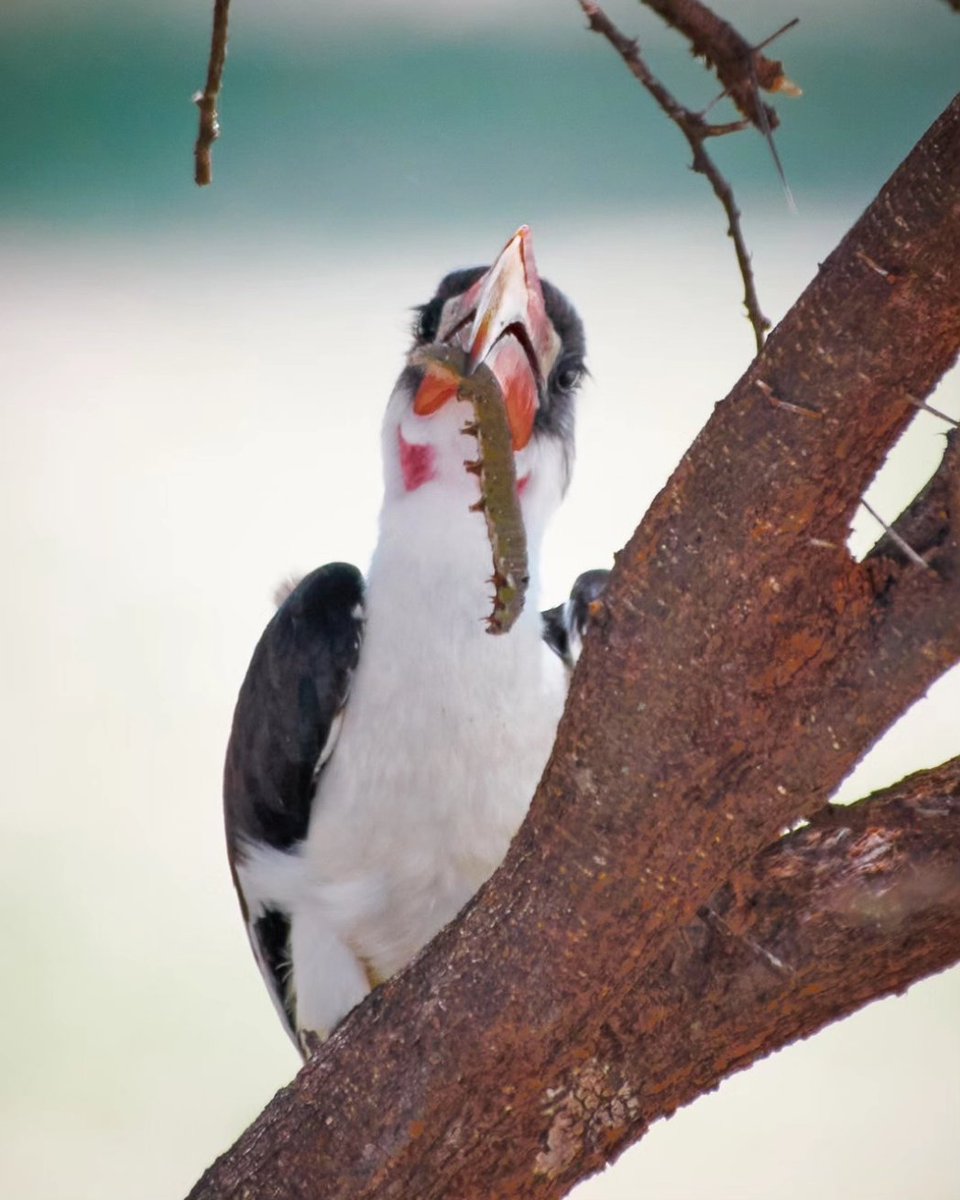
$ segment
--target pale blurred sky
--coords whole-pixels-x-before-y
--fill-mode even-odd
[[[98,5],[15,5],[0,12],[1,50],[16,118],[0,131],[0,537],[8,572],[0,603],[5,790],[1,820],[8,861],[0,885],[9,927],[0,1039],[0,1192],[40,1200],[158,1199],[182,1194],[297,1067],[250,957],[226,870],[220,823],[220,769],[232,702],[279,577],[337,557],[365,563],[376,532],[379,418],[402,359],[411,305],[426,298],[446,269],[489,259],[521,220],[532,223],[541,270],[574,297],[587,323],[593,378],[583,392],[576,483],[547,545],[547,599],[559,599],[578,570],[610,560],[696,432],[748,363],[753,345],[722,220],[679,145],[568,8],[532,3],[501,58],[498,40],[515,7],[497,3],[468,10],[488,24],[482,64],[497,88],[470,85],[462,73],[474,50],[450,6],[379,2],[347,12],[413,18],[413,40],[378,43],[375,65],[346,34],[313,74],[309,54],[261,51],[265,25],[333,30],[338,5],[232,6],[237,46],[230,58],[214,189],[199,195],[188,181],[194,117],[185,96],[201,81],[210,13],[182,0],[159,15]],[[722,1198],[957,1200],[960,1195],[960,971],[881,1004],[744,1074],[654,1131],[609,1174],[583,1188],[580,1200]],[[784,111],[783,154],[801,212],[788,215],[762,143],[724,152],[749,178],[744,206],[761,296],[773,318],[784,312],[902,154],[948,100],[957,61],[945,4],[879,2],[866,6],[803,5],[804,35],[778,49],[808,94]],[[960,677],[950,676],[899,725],[843,790],[848,799],[956,752]],[[892,518],[938,459],[943,426],[921,414],[871,499]],[[772,29],[796,10],[741,1],[722,10]],[[391,80],[386,102],[339,93],[365,71]],[[576,82],[537,108],[558,61]],[[420,51],[424,23],[465,46]],[[656,27],[636,4],[612,6],[628,28]],[[935,402],[960,413],[960,384],[954,374]],[[170,41],[143,39],[152,19],[182,32]],[[877,534],[863,515],[855,532],[861,549]],[[449,169],[475,159],[468,187]],[[141,27],[113,41],[109,24]],[[897,60],[927,68],[890,73]],[[415,81],[421,108],[406,107]]]

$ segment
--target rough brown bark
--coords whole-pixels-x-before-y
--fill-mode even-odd
[[[871,743],[960,653],[956,488],[947,490],[944,535],[925,570],[880,557],[856,565],[844,549],[849,521],[865,486],[923,398],[956,357],[960,332],[960,97],[932,128],[828,261],[692,447],[617,562],[601,619],[578,668],[555,750],[531,810],[502,870],[414,965],[369,998],[192,1193],[194,1197],[456,1197],[559,1196],[604,1153],[620,1148],[693,1094],[690,1072],[663,1070],[657,1094],[633,1105],[625,1094],[611,1133],[598,1135],[587,1116],[560,1130],[563,1151],[556,1158],[559,1087],[575,1094],[585,1114],[611,1104],[598,1081],[628,1063],[624,1017],[639,1005],[635,990],[712,895],[797,817],[816,811]],[[767,1010],[757,1001],[740,1026],[718,1026],[699,1049],[699,1089],[777,1043],[777,1003]],[[660,1062],[682,1061],[689,1032],[643,991],[644,1019],[662,1040]],[[950,917],[943,916],[944,962],[958,953]],[[815,1025],[847,1009],[826,999]]]
[[[541,1170],[567,1187],[606,1163],[644,1128],[645,1120],[666,1115],[664,1096],[674,1108],[714,1087],[720,1079],[878,997],[899,991],[915,980],[952,963],[960,954],[960,757],[934,770],[921,772],[853,806],[823,809],[810,825],[783,838],[738,870],[695,924],[683,931],[661,958],[642,971],[604,1025],[605,1055],[582,1062],[551,1089],[552,1122],[538,1162]]]

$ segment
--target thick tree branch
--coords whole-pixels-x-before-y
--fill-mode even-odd
[[[577,1064],[551,1091],[552,1120],[539,1168],[567,1188],[603,1165],[644,1132],[649,1123],[716,1086],[721,1079],[878,997],[897,992],[960,958],[960,758],[920,774],[853,806],[824,809],[810,825],[780,840],[743,867],[712,901],[702,921],[685,929],[661,958],[641,973],[605,1024],[603,1056]]]
[[[960,757],[932,770],[920,772],[856,805],[824,808],[809,825],[782,838],[735,873],[695,924],[682,931],[666,953],[639,975],[604,1025],[605,1056],[578,1065],[551,1088],[546,1109],[552,1120],[535,1168],[556,1195],[605,1164],[644,1133],[651,1122],[713,1087],[721,1079],[879,997],[892,994],[960,959],[960,761]]]
[[[566,1135],[560,1168],[552,1165],[557,1089],[610,1061],[610,1036],[636,987],[715,893],[797,817],[818,810],[870,744],[960,653],[956,507],[948,486],[947,531],[926,572],[882,557],[856,565],[844,547],[848,524],[865,487],[912,414],[956,356],[960,333],[960,97],[930,130],[827,262],[701,434],[618,559],[600,623],[587,640],[555,748],[527,820],[496,877],[412,965],[366,1001],[194,1191],[194,1197],[419,1197],[559,1196],[597,1148],[585,1134]],[[690,1097],[679,1078],[642,1109],[627,1103],[608,1145],[620,1148],[656,1116]],[[712,1059],[730,1069],[768,1047],[763,1025],[754,1044],[718,1035]],[[645,1020],[667,1021],[672,1013],[644,1000]],[[771,396],[819,415],[818,420],[771,402]],[[884,278],[864,265],[863,254],[884,267]]]

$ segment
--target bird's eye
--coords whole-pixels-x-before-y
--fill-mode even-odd
[[[420,345],[431,343],[436,339],[443,305],[436,298],[427,304],[418,307],[415,311],[413,326],[413,333],[416,343]]]
[[[567,393],[573,391],[579,384],[583,377],[585,368],[581,362],[567,362],[559,364],[554,377],[554,385],[559,391]]]

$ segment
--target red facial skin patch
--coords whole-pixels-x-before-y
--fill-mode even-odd
[[[416,490],[435,477],[434,465],[435,457],[435,449],[429,445],[412,444],[406,441],[398,428],[397,433],[400,463],[405,489],[408,493]]]
[[[505,381],[504,401],[514,449],[518,451],[528,443],[532,434],[537,405],[537,387],[522,346],[512,338],[506,338],[496,343],[489,357],[496,362],[498,373]],[[456,400],[461,386],[461,379],[457,372],[434,361],[422,378],[413,401],[413,412],[422,417],[431,416],[450,401]],[[410,493],[436,477],[433,447],[408,443],[398,429],[400,460],[405,489]],[[529,474],[517,481],[517,494],[522,496],[529,481]]]
[[[428,445],[411,444],[405,440],[398,428],[397,434],[400,462],[405,490],[410,493],[436,477],[434,468],[435,452],[434,448]],[[517,494],[522,496],[526,490],[531,476],[528,474],[517,480]]]
[[[513,337],[505,336],[495,343],[487,356],[487,364],[494,372],[500,385],[515,451],[522,450],[531,439],[538,403],[538,389],[523,346]],[[438,363],[433,363],[421,380],[413,402],[413,411],[420,416],[432,415],[458,395],[461,381],[457,374]]]

